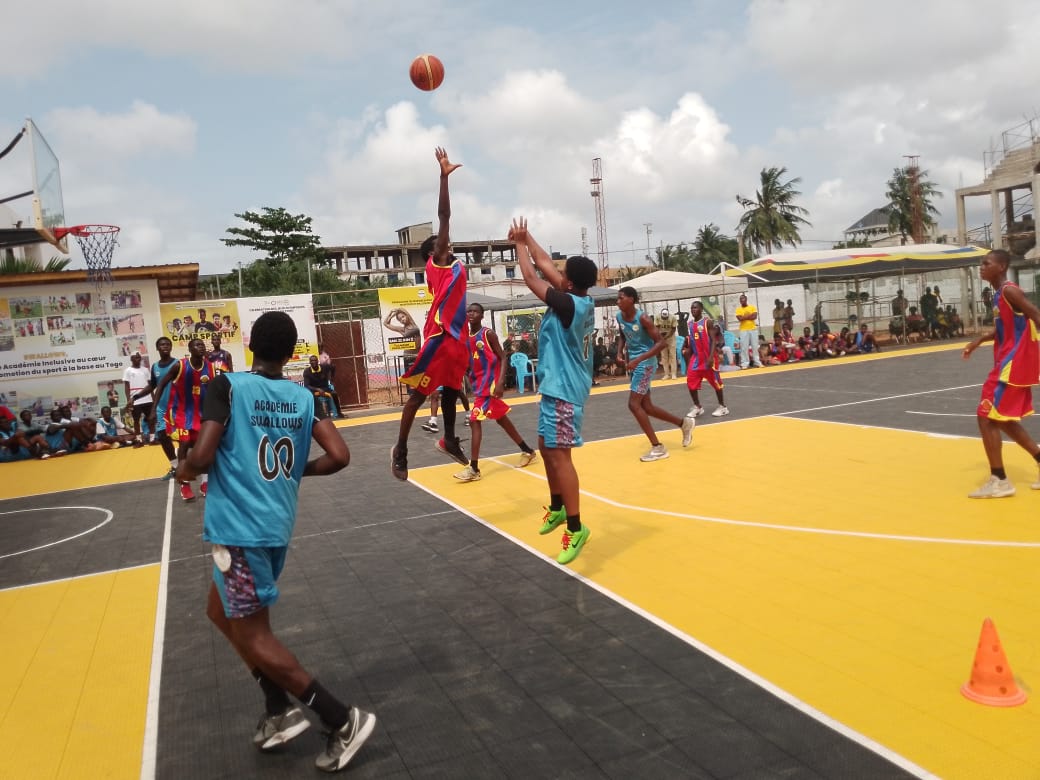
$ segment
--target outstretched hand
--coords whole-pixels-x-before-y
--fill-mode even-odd
[[[526,242],[528,235],[527,221],[524,217],[514,218],[508,234],[508,238],[515,243],[521,244]]]
[[[461,164],[457,164],[451,163],[445,150],[438,146],[435,151],[435,155],[441,167],[441,175],[445,177],[461,166]]]

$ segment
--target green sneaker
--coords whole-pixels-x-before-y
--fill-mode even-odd
[[[578,555],[588,540],[590,533],[588,527],[583,524],[581,528],[575,532],[565,531],[562,541],[563,548],[557,558],[558,563],[563,564],[567,564],[573,561]]]
[[[545,535],[551,532],[566,521],[566,510],[562,508],[558,510],[552,510],[544,506],[546,512],[543,518],[543,523],[539,531],[539,535]]]

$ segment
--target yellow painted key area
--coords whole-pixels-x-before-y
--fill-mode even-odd
[[[0,778],[128,778],[140,776],[159,573],[160,567],[155,565],[0,592],[3,661],[0,671]]]
[[[980,441],[785,418],[759,418],[697,427],[692,448],[682,450],[678,430],[659,434],[672,455],[667,461],[640,463],[648,444],[642,435],[589,444],[574,452],[583,490],[581,512],[592,538],[571,569],[698,640],[813,707],[929,771],[946,778],[1036,778],[1040,774],[1040,491],[1029,490],[1037,468],[1015,444],[1005,444],[1005,464],[1019,494],[1002,500],[970,500],[965,496],[989,476]],[[411,480],[554,559],[561,534],[537,535],[548,493],[540,461],[526,470],[513,469],[517,455],[481,463],[483,481],[465,484],[452,480],[457,464],[412,471]],[[969,701],[959,693],[970,674],[982,621],[992,617],[1018,684],[1032,696],[1026,704],[1012,708],[989,707]],[[780,453],[773,463],[761,458],[764,450]]]

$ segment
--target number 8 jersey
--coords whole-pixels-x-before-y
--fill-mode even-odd
[[[295,524],[299,486],[309,453],[315,416],[315,406],[311,393],[283,377],[273,378],[257,373],[220,374],[211,384],[204,403],[203,422],[211,420],[223,424],[225,429],[209,472],[209,482],[204,519],[204,540],[218,544],[247,547],[283,547],[288,545]]]

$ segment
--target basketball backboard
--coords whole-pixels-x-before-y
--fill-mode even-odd
[[[0,247],[15,247],[48,242],[63,253],[68,254],[68,237],[57,230],[65,225],[64,207],[58,159],[32,119],[28,117],[22,130],[0,155],[0,160],[11,152],[17,152],[4,161],[4,176],[0,178],[4,183],[4,191],[0,193],[0,204],[9,204],[0,215]],[[14,205],[31,198],[31,216]],[[23,190],[24,182],[31,182],[31,189]],[[13,173],[17,169],[26,173]]]

